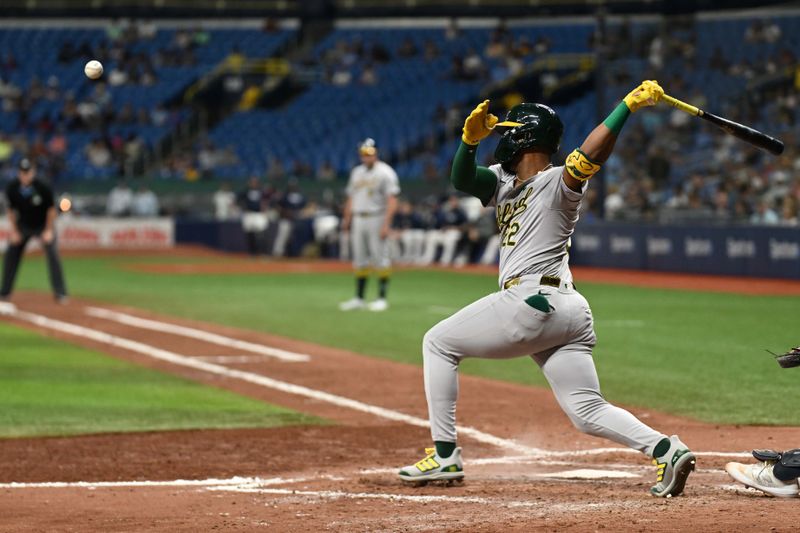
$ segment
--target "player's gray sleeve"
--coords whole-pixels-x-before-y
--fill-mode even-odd
[[[394,196],[400,193],[399,179],[394,169],[387,164],[384,168],[386,169],[385,177],[384,182],[384,192],[386,196]]]
[[[575,191],[569,188],[564,181],[561,173],[559,173],[557,178],[558,182],[555,187],[554,202],[553,208],[558,209],[576,209],[578,205],[585,195],[589,184],[589,180],[583,182],[580,191]]]

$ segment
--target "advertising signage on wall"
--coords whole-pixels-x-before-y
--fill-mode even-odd
[[[575,233],[571,250],[571,263],[577,265],[715,274],[792,278],[800,279],[800,228],[783,227],[749,226],[720,228],[693,226],[651,226],[596,223],[579,225]]]

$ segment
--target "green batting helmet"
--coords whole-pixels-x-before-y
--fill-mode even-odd
[[[533,148],[539,148],[551,154],[558,152],[564,128],[563,124],[554,110],[546,105],[535,103],[521,103],[514,106],[507,114],[505,121],[498,123],[497,126],[506,126],[511,128],[503,134],[495,151],[495,160],[505,166],[509,163],[522,151]]]

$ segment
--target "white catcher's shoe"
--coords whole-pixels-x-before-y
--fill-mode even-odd
[[[378,299],[368,304],[368,310],[375,312],[380,312],[384,311],[388,309],[388,302],[384,299]]]
[[[348,311],[364,309],[366,305],[363,299],[359,298],[353,298],[339,304],[339,309],[342,311]]]
[[[735,462],[730,462],[726,464],[725,469],[731,477],[749,487],[757,489],[774,496],[781,497],[795,497],[800,495],[800,480],[788,482],[781,481],[776,478],[773,473],[774,461],[769,461],[746,465]]]
[[[403,481],[424,484],[430,481],[451,481],[462,480],[464,476],[463,469],[463,463],[461,457],[461,448],[458,446],[448,458],[441,458],[436,452],[435,448],[425,448],[426,457],[414,464],[402,468],[398,474]]]

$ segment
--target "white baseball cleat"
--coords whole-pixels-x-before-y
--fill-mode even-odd
[[[348,311],[364,309],[366,305],[363,299],[359,298],[353,298],[339,304],[339,309],[342,311]]]
[[[388,302],[384,299],[378,299],[368,304],[368,310],[375,312],[380,312],[384,311],[388,309]]]
[[[795,497],[799,495],[800,491],[800,480],[788,482],[781,481],[774,476],[773,469],[775,462],[770,461],[747,465],[734,462],[730,462],[726,464],[725,469],[731,477],[749,487],[757,489],[773,496],[782,497]]]
[[[436,452],[435,448],[425,448],[426,457],[414,464],[402,468],[398,473],[399,477],[404,481],[422,485],[430,481],[457,481],[462,480],[464,476],[463,469],[463,463],[461,457],[461,448],[458,446],[448,458],[441,458]]]
[[[12,303],[4,300],[0,300],[0,315],[11,315],[15,314],[17,310],[16,306]]]

